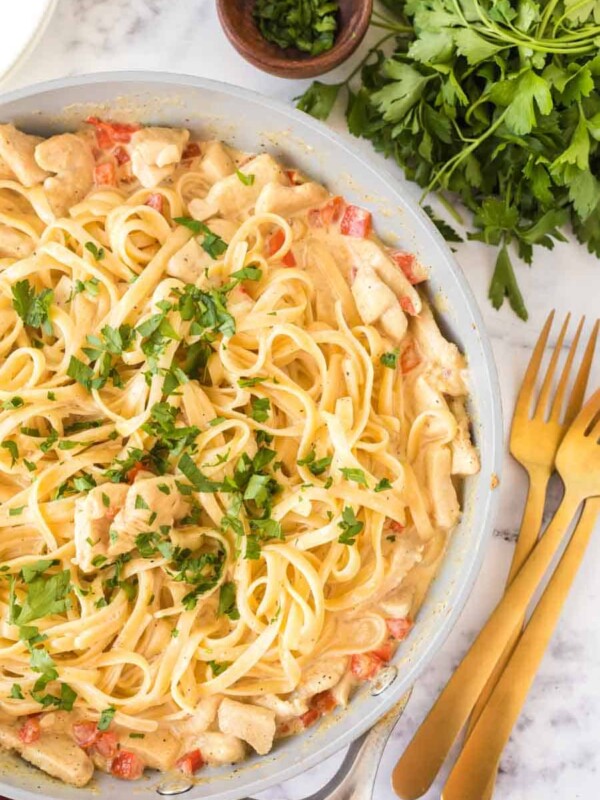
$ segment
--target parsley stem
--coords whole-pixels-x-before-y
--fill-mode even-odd
[[[545,7],[541,17],[540,24],[538,25],[537,34],[539,38],[542,38],[547,26],[549,21],[553,14],[556,6],[559,0],[550,0]]]
[[[464,225],[464,220],[461,214],[457,209],[455,205],[450,202],[441,191],[436,192],[436,196],[441,204],[454,220],[460,225]]]
[[[388,33],[379,40],[371,47],[363,58],[356,67],[341,84],[347,86],[354,76],[361,70],[373,53],[375,53],[382,44],[390,39],[395,34],[391,33]]]
[[[435,173],[433,178],[425,189],[420,198],[420,202],[423,202],[428,193],[432,190],[435,185],[439,183],[442,176],[447,172],[446,180],[450,178],[457,166],[485,140],[490,137],[503,122],[508,110],[508,106],[491,126],[477,139],[470,145],[462,150],[444,164],[442,168]]]

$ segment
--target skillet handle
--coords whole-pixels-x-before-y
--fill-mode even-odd
[[[411,694],[409,690],[397,704],[380,719],[373,728],[351,744],[337,772],[324,787],[303,800],[372,800],[374,785],[380,761],[388,739],[396,723],[403,712]]]

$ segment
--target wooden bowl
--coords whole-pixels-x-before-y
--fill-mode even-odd
[[[230,42],[245,59],[259,69],[277,76],[291,79],[310,78],[329,71],[340,64],[352,54],[361,42],[368,28],[374,0],[339,0],[338,28],[333,47],[329,50],[316,56],[312,56],[292,48],[284,50],[264,38],[257,27],[252,14],[255,0],[217,0],[217,9],[221,24]]]

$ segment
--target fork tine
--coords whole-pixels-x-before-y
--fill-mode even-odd
[[[567,359],[563,368],[553,401],[550,410],[549,419],[558,422],[560,417],[569,376],[585,320],[585,316],[583,316],[580,321],[570,347]],[[580,405],[576,410],[576,413],[579,409]]]
[[[565,439],[569,436],[578,436],[584,431],[590,427],[595,418],[600,412],[600,389],[598,389],[587,401],[577,415],[573,423],[568,430]]]
[[[552,326],[556,310],[552,310],[548,316],[540,334],[533,352],[523,380],[516,404],[515,413],[524,413],[529,416],[530,407],[537,377],[546,346],[550,330]]]
[[[546,372],[534,413],[534,417],[539,416],[543,419],[545,416],[552,386],[554,375],[570,320],[572,314],[568,313],[566,317],[553,350],[552,356]]]
[[[594,357],[594,353],[599,331],[600,320],[597,320],[590,336],[581,365],[576,378],[565,414],[565,424],[570,425],[575,417],[578,413],[582,405],[586,390],[589,376]]]

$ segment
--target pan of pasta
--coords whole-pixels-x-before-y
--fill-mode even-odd
[[[472,588],[490,529],[500,453],[499,392],[490,349],[476,305],[450,252],[397,176],[392,180],[320,124],[275,102],[235,88],[184,76],[126,73],[75,78],[22,90],[0,101],[0,793],[16,798],[120,798],[127,780],[139,791],[221,800],[246,797],[315,764],[361,735],[398,701],[438,651]]]

